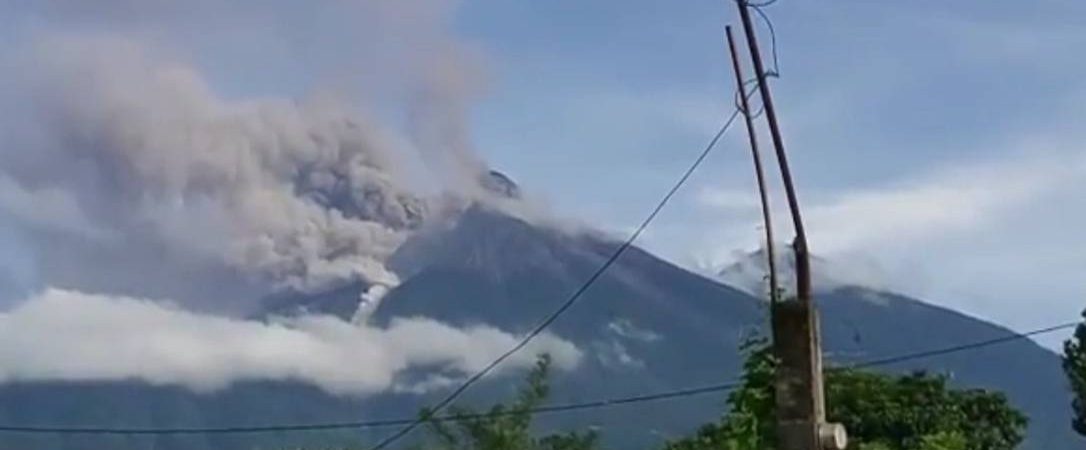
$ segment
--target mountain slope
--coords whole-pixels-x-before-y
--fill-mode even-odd
[[[551,401],[569,402],[628,395],[725,382],[739,372],[737,349],[744,333],[749,332],[761,321],[763,304],[738,290],[688,272],[634,247],[629,249],[548,331],[577,344],[586,355],[576,372],[557,375]],[[472,207],[450,226],[407,242],[392,259],[393,269],[406,280],[387,295],[370,319],[380,326],[395,317],[428,316],[456,325],[491,324],[510,332],[525,333],[569,298],[615,251],[617,244],[588,235],[576,235],[539,227],[487,208]],[[621,449],[658,441],[717,416],[724,395],[713,396],[651,405],[652,411],[630,408],[545,419],[547,426],[592,424],[606,430]],[[340,293],[301,300],[298,305],[324,305],[329,312],[348,310],[342,304],[331,301],[333,297],[348,302],[349,296]],[[468,393],[467,402],[484,402],[509,391],[509,386],[483,386]]]
[[[850,363],[874,360],[921,351],[1008,337],[1014,334],[1011,330],[950,310],[900,295],[852,286],[839,288],[818,294],[827,359],[832,363]],[[990,388],[1006,393],[1011,402],[1031,418],[1026,448],[1041,449],[1079,448],[1082,444],[1069,427],[1070,416],[1069,398],[1058,355],[1027,339],[1020,339],[985,347],[882,366],[878,370],[903,372],[917,370],[946,373],[952,377],[952,383],[960,387]]]
[[[614,367],[585,367],[580,370],[609,380],[632,392],[718,382],[737,372],[739,358],[735,350],[742,336],[765,323],[764,304],[723,285],[716,285],[634,247],[552,328],[557,334],[596,351],[597,360],[605,360],[609,331],[624,325],[656,338],[649,343],[619,340],[624,359],[638,362],[620,371]],[[404,248],[413,256],[396,269],[413,275],[383,303],[374,319],[382,322],[393,316],[426,315],[458,323],[487,322],[512,330],[524,330],[555,308],[609,256],[617,245],[587,236],[575,237],[538,228],[512,218],[477,208],[470,211],[449,231],[413,244],[425,249]],[[1003,337],[1014,334],[1006,328],[901,295],[840,283],[843,273],[822,260],[827,275],[817,296],[828,362],[847,364]],[[926,370],[949,373],[958,386],[1000,389],[1032,418],[1028,448],[1070,448],[1076,440],[1068,426],[1067,396],[1057,355],[1026,339],[969,351],[904,362],[880,368],[889,371]]]
[[[555,373],[552,402],[573,402],[732,381],[738,374],[740,359],[737,348],[743,337],[765,324],[765,303],[741,291],[691,273],[633,246],[548,331],[575,343],[585,354],[574,371]],[[475,206],[444,226],[421,232],[401,247],[390,263],[404,282],[390,291],[367,319],[381,325],[396,317],[425,316],[460,325],[482,323],[513,332],[526,332],[567,299],[615,250],[618,244],[589,234],[569,233],[535,225],[489,208]],[[156,387],[134,382],[25,384],[0,386],[0,421],[26,425],[188,426],[333,421],[408,415],[445,392],[386,394],[364,399],[341,399],[295,383],[244,383],[214,394],[200,395],[176,388]],[[818,293],[828,362],[847,363],[1005,336],[1010,332],[1001,327],[899,295],[856,287],[840,287]],[[1007,392],[1013,403],[1033,418],[1027,449],[1064,449],[1078,446],[1067,425],[1069,414],[1056,355],[1025,339],[978,350],[906,362],[882,370],[926,369],[950,372],[959,386],[991,387]],[[541,417],[542,429],[598,426],[613,448],[646,448],[712,420],[723,410],[723,393]],[[306,443],[311,446],[348,441],[366,441],[388,430],[366,432],[144,438],[63,439],[0,433],[1,448],[166,448],[232,449],[265,447],[270,443]],[[270,300],[264,314],[314,311],[352,318],[365,285],[352,285],[318,295],[282,295]],[[462,398],[469,405],[508,399],[515,390],[518,373],[490,376]]]

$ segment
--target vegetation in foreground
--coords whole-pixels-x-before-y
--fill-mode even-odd
[[[978,389],[956,389],[949,387],[945,376],[919,372],[901,376],[881,374],[857,369],[833,369],[828,371],[826,383],[829,420],[844,424],[850,432],[850,448],[861,450],[1011,450],[1022,442],[1027,425],[1026,417],[1011,406],[1002,393]],[[455,407],[449,414],[468,417],[457,421],[427,420],[428,432],[418,450],[596,450],[602,447],[599,433],[593,430],[536,436],[532,433],[532,410],[543,405],[549,390],[547,379],[551,360],[544,355],[529,374],[515,401],[508,405],[499,404],[484,412]],[[717,421],[703,426],[691,436],[664,444],[664,450],[772,450],[774,437],[772,376],[776,363],[765,340],[750,340],[744,347],[746,357],[741,386],[728,395],[727,402],[730,410]]]
[[[1086,321],[1077,326],[1071,339],[1064,342],[1064,352],[1062,364],[1071,388],[1073,416],[1071,425],[1078,434],[1086,437]],[[1086,310],[1081,315],[1086,319]]]
[[[978,389],[954,389],[949,387],[945,376],[919,372],[901,376],[881,374],[865,370],[840,368],[827,370],[826,377],[827,414],[829,421],[843,423],[849,431],[850,447],[861,450],[1011,450],[1022,442],[1027,425],[1027,418],[1012,407],[1002,393]],[[665,450],[761,450],[774,448],[773,396],[772,379],[775,363],[769,348],[764,341],[755,340],[746,344],[747,355],[741,387],[729,395],[727,402],[731,410],[717,422],[703,426],[692,436],[667,444]]]

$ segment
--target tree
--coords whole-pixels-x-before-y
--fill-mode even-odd
[[[921,450],[965,450],[969,447],[966,437],[960,433],[952,433],[943,432],[924,436],[919,443]]]
[[[946,377],[919,372],[901,376],[887,375],[853,369],[830,369],[825,376],[828,420],[844,424],[848,430],[852,447],[864,450],[1011,450],[1022,441],[1027,422],[1025,416],[1011,407],[1002,393],[977,389],[959,390],[948,388]],[[703,426],[694,436],[669,443],[666,450],[763,450],[773,448],[773,403],[772,374],[776,363],[763,339],[745,345],[747,357],[741,386],[728,396],[729,411],[719,422]]]
[[[965,437],[958,433],[947,433],[943,432],[930,435],[926,435],[921,438],[917,447],[918,450],[966,450],[968,447]],[[894,446],[881,442],[873,442],[861,443],[857,446],[858,450],[893,450]]]
[[[542,355],[527,377],[526,384],[520,391],[515,401],[510,405],[496,404],[483,414],[467,408],[450,408],[451,415],[464,417],[455,421],[441,421],[426,410],[420,413],[426,418],[432,442],[424,448],[439,450],[593,450],[598,448],[598,434],[593,431],[554,434],[539,438],[533,437],[531,431],[532,413],[546,398],[549,392],[547,380],[551,362],[549,355]]]
[[[917,372],[902,376],[893,376],[858,370],[830,370],[827,376],[827,415],[830,420],[842,423],[849,431],[850,439],[858,443],[875,442],[886,444],[889,448],[906,450],[921,449],[956,448],[955,440],[964,442],[964,450],[1011,450],[1022,441],[1027,422],[1025,416],[1012,408],[1002,393],[978,389],[957,390],[948,388],[946,376]]]
[[[1086,436],[1086,322],[1077,325],[1072,338],[1064,342],[1064,352],[1062,366],[1068,378],[1073,396],[1072,403],[1073,412],[1072,427],[1079,435]],[[1086,310],[1081,314],[1086,320]]]

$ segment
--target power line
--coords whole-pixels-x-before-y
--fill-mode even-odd
[[[779,77],[780,71],[778,53],[777,37],[773,23],[768,16],[763,10],[762,6],[768,6],[776,2],[776,0],[757,5],[749,4],[752,9],[757,13],[765,24],[770,34],[771,40],[771,54],[773,62],[773,67],[772,71],[768,71],[767,76],[771,75],[775,77]]]
[[[2,432],[109,434],[182,434],[249,433],[322,430],[352,428],[368,428],[404,425],[402,429],[377,444],[370,450],[380,450],[396,442],[426,421],[458,421],[512,414],[516,412],[443,416],[434,416],[504,361],[524,348],[578,301],[581,297],[631,246],[702,163],[740,113],[749,114],[749,111],[736,109],[730,116],[696,159],[636,229],[590,277],[557,309],[545,318],[515,345],[472,376],[425,414],[413,419],[393,419],[363,422],[358,422],[244,427],[154,429],[35,427],[0,426]],[[728,390],[737,387],[738,383],[728,383],[684,390],[584,403],[554,405],[531,409],[530,413],[547,413],[596,408],[681,397]],[[1078,323],[1068,323],[1017,335],[936,350],[898,356],[860,363],[851,367],[869,367],[946,354],[997,344],[1074,326]],[[774,69],[764,73],[764,77],[780,77],[776,33],[772,22],[762,8],[774,4],[778,0],[769,0],[759,3],[751,3],[745,0],[736,0],[745,6],[754,9],[767,26],[771,36]]]
[[[521,350],[575,304],[582,296],[631,246],[702,163],[724,134],[734,122],[740,112],[736,108],[729,117],[690,166],[657,204],[652,211],[635,230],[585,282],[557,309],[545,318],[514,346],[473,375],[436,405],[428,414],[435,414],[451,403],[471,386],[511,356]],[[371,450],[380,450],[401,439],[428,419],[425,414],[371,448]]]
[[[399,440],[454,401],[469,388],[492,371],[504,361],[524,348],[578,301],[582,296],[631,246],[706,158],[719,140],[739,115],[740,110],[734,110],[725,123],[714,136],[706,147],[639,226],[585,282],[563,303],[553,312],[545,318],[516,344],[473,375],[434,406],[430,411],[407,424],[403,428],[377,444],[370,450],[380,450]]]
[[[469,378],[426,413],[415,419],[399,419],[388,421],[380,421],[375,424],[364,422],[337,424],[291,425],[287,426],[172,429],[120,429],[98,428],[93,429],[55,428],[0,427],[0,431],[72,433],[126,434],[211,433],[236,433],[282,431],[295,431],[401,425],[405,427],[370,449],[377,450],[384,448],[405,436],[420,425],[430,419],[462,394],[469,388],[507,359],[525,347],[578,301],[583,295],[632,245],[707,157],[741,112],[736,108],[698,156],[634,231],[610,256],[571,296],[512,347]],[[607,400],[607,404],[629,403],[630,399]]]
[[[1077,326],[1079,322],[1070,322],[1022,333],[1017,333],[999,338],[979,341],[950,347],[871,360],[849,366],[853,368],[860,368],[882,366],[910,360],[925,358],[960,352],[990,346],[1052,332]]]
[[[752,7],[766,7],[772,5],[778,1],[779,0],[768,0],[759,3],[755,3],[747,2],[748,5]]]
[[[516,345],[469,378],[465,382],[436,405],[428,414],[435,414],[441,410],[457,398],[472,385],[499,365],[506,359],[522,349],[577,302],[580,298],[638,238],[701,164],[741,113],[740,109],[736,108],[698,156],[683,174],[657,204],[652,211],[635,230],[590,277],[556,310],[541,322]],[[369,450],[380,450],[405,436],[428,418],[424,414],[415,421],[374,446]],[[776,59],[775,40],[774,36],[774,57]],[[768,23],[768,17],[762,16]],[[779,76],[778,72],[771,75]]]
[[[756,112],[752,113],[743,107],[742,100],[740,97],[741,93],[737,91],[734,97],[735,108],[745,115],[749,114],[751,120],[758,119],[764,112],[764,104]],[[756,88],[747,94],[747,86],[757,83],[758,79],[757,77],[753,77],[743,82],[742,86],[743,88],[743,92],[747,98],[749,100],[757,90]],[[766,75],[767,78],[775,78],[779,77],[775,73],[767,72]]]
[[[764,7],[771,6],[779,0],[769,0],[759,3],[753,3],[748,0],[735,0],[739,4],[754,9],[766,26],[771,38],[771,54],[773,62],[773,68],[764,72],[763,76],[766,78],[780,78],[780,72],[777,39],[775,28],[771,20],[763,10]],[[764,111],[764,104],[757,112],[751,113],[743,108],[739,96],[741,92],[736,92],[735,99],[735,107],[745,114],[749,115],[751,119],[755,119],[761,116]],[[742,89],[745,92],[748,85],[759,81],[759,77],[757,75],[743,82]]]
[[[417,418],[399,418],[380,420],[332,423],[202,428],[117,428],[99,427],[95,428],[61,427],[0,426],[0,432],[11,432],[53,434],[146,435],[219,434],[236,434],[282,432],[324,431],[340,429],[359,429],[409,425]],[[726,383],[636,396],[605,399],[588,402],[548,405],[527,410],[528,414],[542,414],[594,409],[699,395],[729,390],[739,386],[739,383]],[[445,415],[426,419],[441,422],[453,422],[493,418],[514,415],[524,411],[505,410],[497,412]]]
[[[408,425],[415,422],[417,418],[399,418],[363,421],[331,423],[205,428],[137,428],[0,426],[0,432],[11,432],[49,434],[176,435],[183,434],[238,434],[251,433],[320,431],[340,429],[358,429]],[[604,399],[586,402],[550,405],[529,409],[527,413],[536,414],[555,413],[593,409],[694,396],[726,391],[740,386],[739,381],[635,396]],[[888,365],[901,362],[973,350],[1075,327],[1080,323],[1071,322],[1002,337],[936,349],[865,361],[846,367],[851,368],[863,368]],[[453,422],[497,417],[515,414],[515,410],[497,413],[458,414],[432,417],[426,420]]]
[[[745,6],[754,10],[766,26],[771,38],[771,55],[773,63],[773,69],[766,71],[765,76],[770,77],[779,78],[780,74],[777,39],[775,28],[772,21],[762,8],[771,6],[779,0],[769,0],[757,3],[752,2],[748,0],[734,0],[740,5]]]
[[[380,450],[402,438],[450,404],[475,383],[491,372],[504,361],[524,348],[578,301],[583,295],[633,244],[699,167],[739,115],[741,110],[735,109],[698,156],[629,237],[621,243],[605,262],[564,302],[553,312],[545,318],[516,344],[466,380],[425,414],[409,421],[398,420],[379,424],[384,426],[405,424],[403,428],[374,446],[370,450]],[[208,432],[257,432],[272,431],[309,430],[347,427],[348,424],[319,424],[282,427],[272,427],[204,429]],[[131,430],[136,434],[152,434],[160,430]],[[118,432],[113,429],[88,429],[84,432]],[[0,431],[31,431],[25,427],[21,429],[0,427]],[[175,430],[179,433],[198,433],[198,428],[188,430]],[[67,430],[75,432],[82,432],[77,429],[58,428],[56,432]],[[365,425],[360,423],[353,423],[355,427]]]

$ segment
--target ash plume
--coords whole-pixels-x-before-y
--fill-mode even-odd
[[[81,42],[51,42],[36,67],[49,75],[32,84],[40,139],[33,148],[11,149],[1,155],[7,178],[28,189],[46,187],[71,197],[91,223],[120,237],[147,235],[180,252],[198,252],[282,287],[307,290],[326,288],[330,283],[361,280],[373,285],[394,285],[398,280],[381,263],[403,239],[403,234],[426,218],[426,203],[403,184],[398,160],[404,151],[372,121],[346,106],[326,101],[229,101],[218,97],[192,68],[155,60],[138,46],[125,41]]]
[[[264,8],[258,2],[243,8],[198,1],[187,15],[152,4],[106,3],[102,12],[47,2],[39,13],[51,20],[96,24],[99,28],[81,26],[78,33],[29,33],[17,51],[0,52],[6,83],[0,84],[0,100],[19,107],[0,113],[0,126],[7,141],[0,151],[0,185],[13,195],[0,196],[4,222],[29,230],[33,251],[51,270],[41,274],[45,284],[155,298],[221,297],[202,290],[154,288],[186,284],[170,278],[189,276],[188,284],[221,285],[235,273],[244,287],[314,291],[359,281],[370,287],[369,301],[400,281],[383,263],[408,235],[435,214],[444,214],[478,196],[478,186],[469,186],[486,168],[470,146],[466,111],[482,85],[478,58],[447,30],[456,3],[443,0],[403,2],[368,0],[329,4],[321,9],[329,22],[353,26],[318,37],[338,54],[334,65],[291,54],[329,86],[312,86],[313,95],[285,98],[235,98],[216,91],[202,67],[178,56],[161,43],[199,22],[227,29],[242,23],[258,30],[285,22],[291,11]],[[409,112],[404,125],[392,121],[374,91],[391,91]],[[113,17],[111,9],[128,9],[139,17],[139,27]],[[341,82],[346,75],[362,80],[360,87]],[[285,52],[293,52],[298,42],[285,42]]]
[[[0,48],[0,241],[7,251],[0,260],[0,319],[9,345],[0,349],[0,384],[15,381],[95,381],[132,379],[208,392],[248,380],[302,381],[336,394],[363,395],[388,390],[426,390],[425,386],[402,386],[398,376],[415,368],[440,366],[457,376],[476,371],[522,337],[487,326],[458,328],[423,318],[407,318],[379,328],[366,320],[384,294],[401,281],[385,262],[412,233],[452,218],[469,205],[495,196],[507,204],[519,200],[519,192],[508,178],[496,190],[487,166],[475,153],[468,130],[468,110],[484,85],[478,56],[450,30],[456,2],[445,0],[355,0],[308,5],[303,18],[294,5],[245,0],[230,3],[196,0],[181,8],[169,3],[108,0],[89,8],[77,2],[27,3],[27,17],[13,17],[15,44]],[[254,303],[273,290],[316,292],[354,284],[365,286],[353,321],[311,313],[253,321]],[[223,82],[223,61],[240,64],[271,56],[277,69],[305,73],[312,83],[276,96],[258,95]],[[567,368],[577,364],[579,349],[549,334],[541,338],[538,350],[555,354]],[[240,72],[255,83],[291,77],[249,68]],[[512,365],[530,365],[534,356],[526,354]],[[445,378],[424,382],[438,388]],[[126,361],[109,357],[120,349]]]

